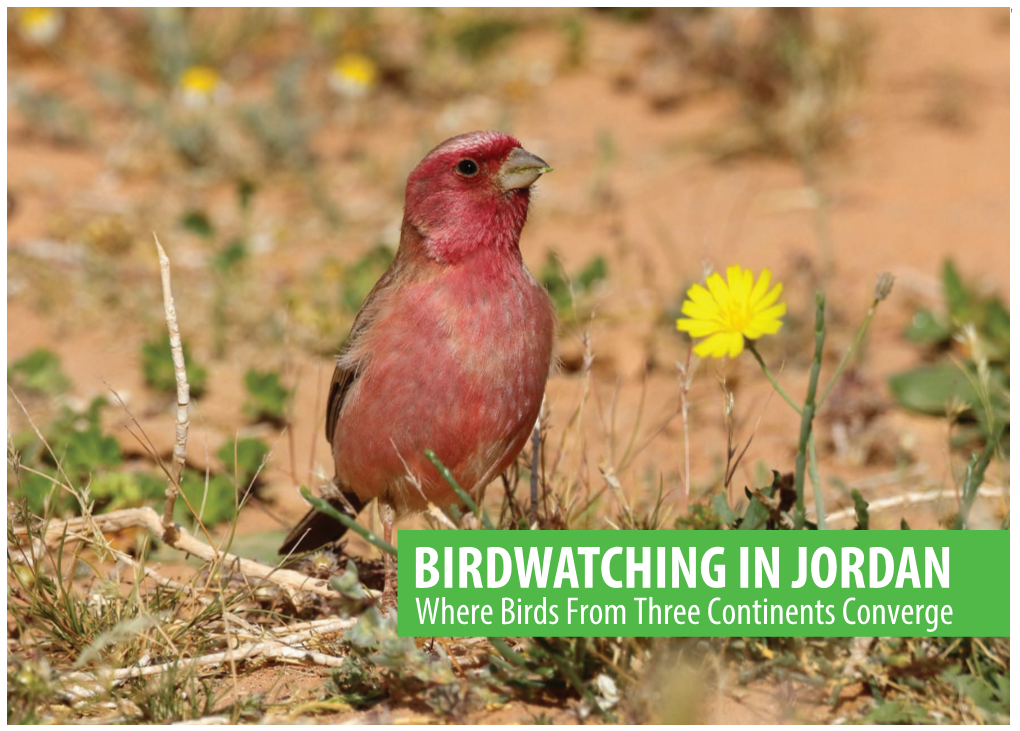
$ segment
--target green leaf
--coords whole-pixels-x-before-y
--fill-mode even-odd
[[[718,494],[713,497],[711,504],[715,513],[724,524],[732,526],[736,521],[738,516],[731,509],[728,504],[727,497],[723,494]]]
[[[243,408],[245,413],[254,421],[267,421],[275,423],[283,423],[285,419],[286,405],[291,392],[280,383],[280,374],[276,371],[261,371],[252,367],[245,373],[245,385],[247,392],[247,397]]]
[[[92,474],[99,468],[111,468],[119,466],[122,460],[120,445],[115,438],[102,434],[98,426],[90,426],[86,430],[75,432],[69,435],[61,462],[65,472],[69,475],[84,478]]]
[[[903,701],[896,700],[882,703],[876,706],[868,715],[864,717],[863,721],[878,724],[901,724],[932,723],[932,719],[928,715],[927,711],[923,706]]]
[[[539,273],[539,281],[546,289],[557,311],[564,311],[570,308],[572,298],[569,283],[566,278],[562,267],[554,252],[548,252],[545,263]]]
[[[247,211],[258,189],[257,183],[247,178],[237,180],[236,187],[238,198],[238,204],[242,211]]]
[[[984,330],[988,338],[1000,347],[1004,346],[1007,358],[1010,332],[1010,317],[1009,312],[998,297],[993,297],[987,302],[985,307]]]
[[[185,213],[182,217],[180,221],[181,226],[192,233],[203,238],[210,239],[214,237],[215,233],[214,227],[206,213],[203,211],[194,209]]]
[[[738,530],[763,530],[766,528],[770,514],[768,509],[755,497],[750,500]],[[764,492],[770,488],[763,488]]]
[[[926,366],[894,375],[888,381],[892,393],[899,405],[910,410],[936,415],[944,415],[949,404],[955,399],[972,408],[979,404],[979,397],[969,380],[961,370],[952,363],[945,362],[932,366]]]
[[[236,480],[239,490],[245,491],[257,474],[270,450],[268,446],[263,440],[255,438],[244,438],[237,441],[236,446],[236,467],[237,471]],[[224,464],[228,474],[233,474],[235,466],[235,444],[232,440],[222,445],[217,454],[218,459]]]
[[[212,267],[219,275],[226,276],[231,274],[247,259],[248,253],[248,249],[246,243],[240,239],[234,239],[220,250],[212,260]]]
[[[210,475],[207,494],[206,492],[205,475],[191,470],[186,470],[181,481],[181,492],[204,525],[213,525],[229,521],[234,516],[236,509],[236,493],[233,480],[224,474]],[[175,508],[175,519],[182,523],[191,523],[193,519],[192,514],[183,500],[179,500]]]
[[[73,498],[52,481],[45,476],[24,470],[20,470],[16,481],[11,481],[9,476],[8,490],[13,499],[24,499],[30,512],[34,515],[41,516],[45,514],[47,502],[53,500],[53,513],[59,515],[70,511],[73,507]],[[55,469],[42,469],[41,471],[55,479],[59,479]]]
[[[915,315],[904,334],[912,342],[924,345],[936,346],[948,343],[952,340],[953,331],[945,320],[928,310],[920,310]]]
[[[59,456],[63,455],[67,450],[69,442],[74,435],[80,432],[90,430],[100,431],[100,418],[102,409],[107,405],[106,399],[100,396],[93,399],[84,411],[77,411],[65,405],[61,409],[47,431],[47,440],[51,448]],[[43,460],[52,463],[52,458],[47,452],[37,451]],[[28,437],[34,440],[34,433]]]
[[[597,256],[590,261],[580,273],[577,278],[578,282],[585,291],[589,291],[595,283],[605,280],[608,275],[608,268],[605,258],[601,256]]]
[[[170,344],[166,335],[142,344],[142,364],[144,380],[151,387],[159,392],[171,394],[176,393],[176,380]],[[207,371],[203,366],[195,362],[186,343],[182,343],[183,352],[191,396],[197,398],[204,394],[207,378]]]
[[[8,367],[7,376],[9,384],[16,390],[28,390],[44,395],[53,396],[61,393],[69,388],[71,384],[70,379],[63,373],[59,356],[45,348],[38,348],[13,363]]]
[[[953,667],[943,673],[942,678],[954,686],[962,697],[969,697],[975,705],[989,713],[997,715],[1007,716],[1010,710],[1009,695],[1009,682],[1007,677],[994,673],[990,674],[992,683],[977,675],[963,673],[959,667]]]
[[[946,260],[943,267],[943,288],[949,314],[953,318],[958,321],[968,321],[972,319],[973,295],[964,283],[955,265],[952,260]]]
[[[101,506],[104,512],[125,508],[132,508],[147,505],[160,498],[165,494],[166,481],[149,474],[137,472],[105,472],[94,476],[90,484],[91,494]]]
[[[869,517],[868,510],[869,504],[862,496],[858,490],[855,489],[850,492],[853,499],[857,523],[857,528],[861,530],[869,530]]]
[[[345,269],[341,278],[341,297],[343,305],[351,312],[357,312],[376,283],[389,266],[393,259],[393,253],[391,249],[383,245],[377,245],[351,266]]]
[[[514,20],[495,17],[477,16],[468,19],[459,25],[452,34],[453,45],[460,54],[473,61],[477,61],[497,50],[504,41],[519,30],[519,24]]]
[[[675,522],[675,527],[679,530],[721,530],[724,523],[722,516],[718,512],[717,504],[720,498],[727,515],[735,520],[735,516],[726,504],[725,497],[717,494],[710,505],[696,504],[690,506],[688,514],[679,517]]]
[[[548,292],[558,312],[569,312],[572,303],[571,280],[575,283],[574,293],[578,295],[588,293],[599,282],[605,280],[608,276],[608,266],[605,258],[601,256],[593,257],[572,280],[568,276],[555,253],[550,250],[537,278]]]

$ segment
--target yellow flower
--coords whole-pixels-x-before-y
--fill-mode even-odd
[[[375,85],[378,73],[376,65],[371,59],[361,54],[353,53],[348,53],[339,57],[333,66],[330,76],[330,84],[335,90],[344,95],[353,97],[362,96]]]
[[[214,68],[202,65],[194,65],[187,68],[178,79],[177,92],[177,98],[188,108],[197,110],[205,109],[222,102],[229,96],[229,88],[220,75]]]
[[[202,95],[209,95],[213,93],[220,84],[220,76],[216,70],[207,66],[191,66],[181,75],[179,83],[182,89],[194,93]]]
[[[49,8],[25,8],[20,11],[18,19],[18,29],[23,38],[36,45],[48,45],[55,40],[63,25],[63,15],[59,9]]]
[[[783,324],[780,318],[786,314],[786,303],[777,301],[782,293],[782,284],[778,283],[770,289],[771,273],[767,268],[763,270],[759,279],[755,282],[753,272],[736,265],[727,268],[726,281],[719,273],[714,273],[706,280],[707,288],[697,283],[689,289],[681,312],[688,317],[676,320],[678,330],[687,332],[694,338],[706,338],[694,347],[694,353],[700,357],[722,358],[726,356],[734,358],[744,350],[745,339],[753,340],[779,331]]]

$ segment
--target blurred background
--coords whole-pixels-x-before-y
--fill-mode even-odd
[[[827,292],[830,328],[823,380],[852,341],[883,270],[898,278],[861,351],[820,417],[819,454],[828,511],[852,506],[852,488],[872,501],[935,489],[947,498],[872,516],[872,527],[938,527],[953,512],[959,473],[988,431],[989,412],[1009,411],[1009,10],[277,10],[8,10],[8,382],[73,479],[88,483],[99,510],[153,502],[165,486],[151,454],[170,457],[175,403],[153,232],[169,253],[193,396],[186,489],[211,527],[233,517],[237,486],[255,488],[237,523],[236,552],[266,558],[304,507],[297,489],[333,476],[322,424],[332,362],[365,295],[389,263],[399,236],[405,177],[430,147],[455,134],[488,127],[509,131],[556,169],[538,184],[521,247],[527,264],[548,288],[559,310],[561,370],[550,380],[546,419],[547,478],[571,527],[607,527],[604,472],[611,472],[650,527],[686,526],[684,431],[692,453],[690,503],[706,503],[721,492],[735,508],[748,486],[770,484],[769,469],[792,470],[800,421],[771,391],[751,357],[700,363],[691,384],[688,429],[679,417],[679,372],[691,344],[674,326],[685,291],[711,269],[768,267],[784,285],[789,312],[784,329],[760,348],[789,391],[802,395],[810,358],[814,292]],[[25,497],[35,513],[74,513],[76,501],[50,489],[56,462],[35,437],[20,406],[9,397],[9,495]],[[975,513],[996,528],[1009,510],[1006,497],[982,501]],[[729,443],[755,437],[732,479],[726,479]],[[991,488],[1008,486],[1008,463],[985,477]],[[983,367],[992,386],[977,394],[968,376]]]

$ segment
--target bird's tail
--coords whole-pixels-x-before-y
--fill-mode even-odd
[[[279,549],[280,556],[311,551],[338,540],[346,533],[348,527],[331,517],[312,508],[291,531]],[[365,505],[355,493],[338,488],[336,494],[323,496],[336,510],[356,518]]]

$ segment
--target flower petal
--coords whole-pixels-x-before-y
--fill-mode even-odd
[[[712,304],[697,303],[687,299],[683,304],[681,310],[683,314],[694,319],[710,320],[714,321],[718,319],[719,312],[717,308]]]
[[[785,315],[787,310],[787,306],[785,302],[781,302],[769,308],[756,311],[753,319],[763,318],[768,319],[777,319]]]
[[[720,310],[726,309],[729,293],[729,289],[721,276],[717,273],[713,273],[706,281],[709,290],[715,302]]]
[[[735,358],[744,350],[744,336],[740,333],[732,333],[727,335],[729,349],[728,354],[730,358]]]
[[[710,357],[715,358],[721,358],[725,353],[725,345],[720,350],[720,344],[725,342],[726,335],[721,333],[717,333],[697,344],[694,349],[694,353],[699,357],[704,358]]]
[[[688,332],[693,338],[701,338],[710,335],[719,331],[718,324],[713,322],[699,319],[677,319],[677,330],[684,332]]]
[[[746,337],[750,339],[757,339],[763,335],[774,334],[780,330],[783,325],[783,321],[779,318],[786,313],[786,303],[781,303],[761,312],[755,313],[751,320],[745,328],[743,332]]]
[[[754,277],[750,270],[745,271],[739,266],[732,266],[727,268],[727,277],[731,300],[732,303],[740,305],[746,303],[750,290],[747,276]]]
[[[714,300],[710,292],[701,285],[696,283],[689,288],[686,295],[689,300],[697,304],[713,305]]]
[[[778,300],[783,290],[783,286],[781,283],[777,283],[774,288],[760,299],[755,305],[755,309],[758,310],[763,309],[770,306]]]
[[[750,297],[750,302],[752,307],[756,306],[768,290],[768,287],[771,280],[771,273],[769,269],[764,269],[760,277],[753,287]]]

